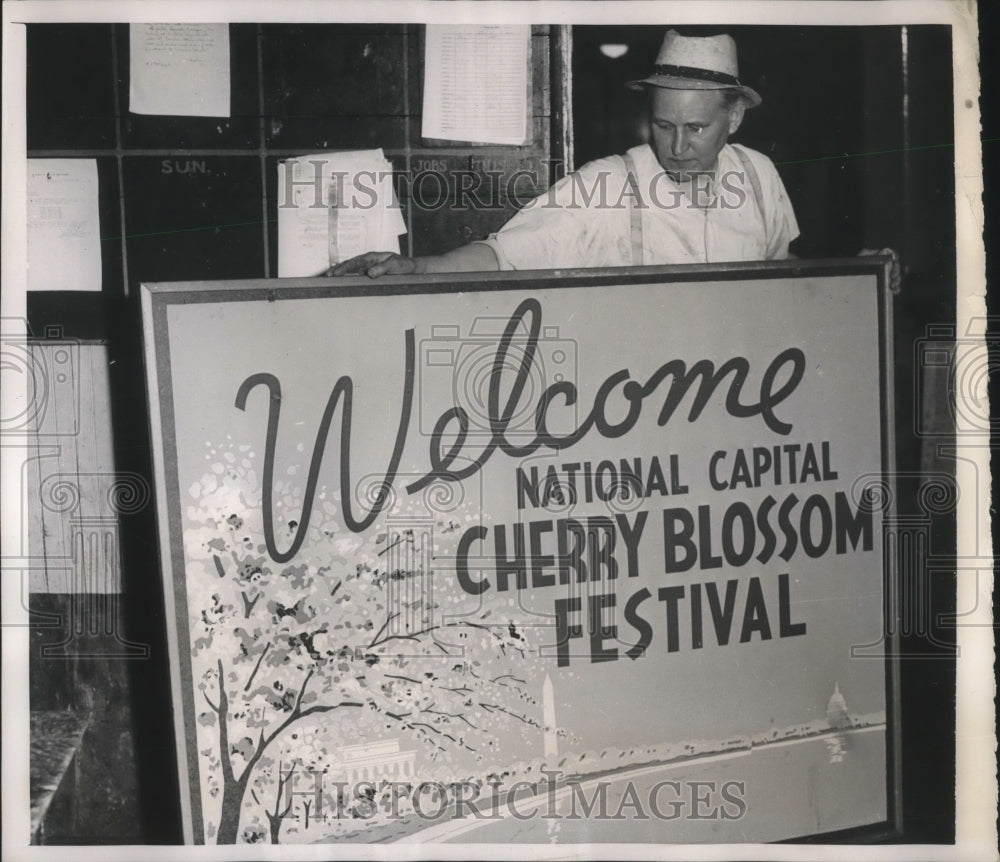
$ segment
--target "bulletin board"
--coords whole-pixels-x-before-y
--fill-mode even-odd
[[[565,77],[567,27],[532,25],[526,65],[526,137],[521,145],[475,144],[422,137],[424,24],[232,24],[228,26],[230,113],[225,117],[171,116],[133,113],[130,109],[130,26],[124,24],[30,24],[27,28],[27,158],[97,159],[99,173],[101,293],[81,296],[69,282],[64,289],[29,294],[29,316],[43,322],[69,306],[77,312],[65,323],[67,337],[102,337],[108,335],[107,303],[136,294],[141,281],[277,277],[277,163],[303,154],[382,148],[397,174],[397,193],[408,232],[400,238],[403,254],[437,254],[496,230],[518,209],[560,176],[565,159],[567,114],[561,102],[562,87],[549,84]],[[460,182],[475,190],[477,206],[464,205]],[[81,72],[65,81],[58,70],[69,67]],[[52,55],[64,58],[65,66],[46,62]],[[414,188],[422,203],[415,207]]]

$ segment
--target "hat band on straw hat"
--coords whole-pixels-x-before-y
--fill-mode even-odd
[[[711,70],[692,67],[667,64],[659,64],[654,67],[653,74],[681,78],[685,78],[727,85],[733,87],[742,87],[740,81],[734,76],[724,73]]]

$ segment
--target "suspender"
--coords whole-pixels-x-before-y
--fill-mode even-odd
[[[758,174],[753,164],[750,159],[740,146],[733,146],[733,149],[739,158],[746,173],[750,181],[759,212],[760,212],[766,228],[767,220],[763,204],[763,194]]]
[[[629,201],[630,228],[631,258],[632,265],[637,266],[643,265],[643,245],[641,211],[643,204],[636,177],[636,172],[634,160],[629,153],[625,153],[622,157],[625,163],[627,180],[631,192],[633,196]]]
[[[635,164],[629,152],[622,155],[625,164],[627,181],[632,196],[629,201],[631,265],[643,266],[643,238],[641,213],[643,202],[639,189]],[[766,227],[767,221],[763,203],[764,199],[758,174],[752,162],[740,146],[732,146],[733,150],[737,155],[750,182],[756,203]]]

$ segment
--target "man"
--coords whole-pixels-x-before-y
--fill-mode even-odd
[[[666,34],[652,75],[629,84],[630,88],[647,90],[649,102],[649,143],[632,148],[624,157],[615,156],[591,161],[534,200],[487,240],[474,242],[442,255],[412,258],[384,252],[364,254],[331,268],[330,275],[390,274],[647,265],[783,259],[789,256],[789,244],[799,234],[795,216],[778,173],[766,155],[727,142],[737,130],[747,109],[761,104],[760,94],[739,82],[735,41],[729,36],[685,37],[672,30]]]

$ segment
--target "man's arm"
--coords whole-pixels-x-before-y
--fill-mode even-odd
[[[371,252],[359,255],[328,269],[325,274],[330,276],[363,275],[374,277],[390,274],[413,274],[485,271],[498,271],[500,267],[495,253],[490,246],[482,243],[471,243],[440,255],[416,257],[412,258],[389,252]]]

